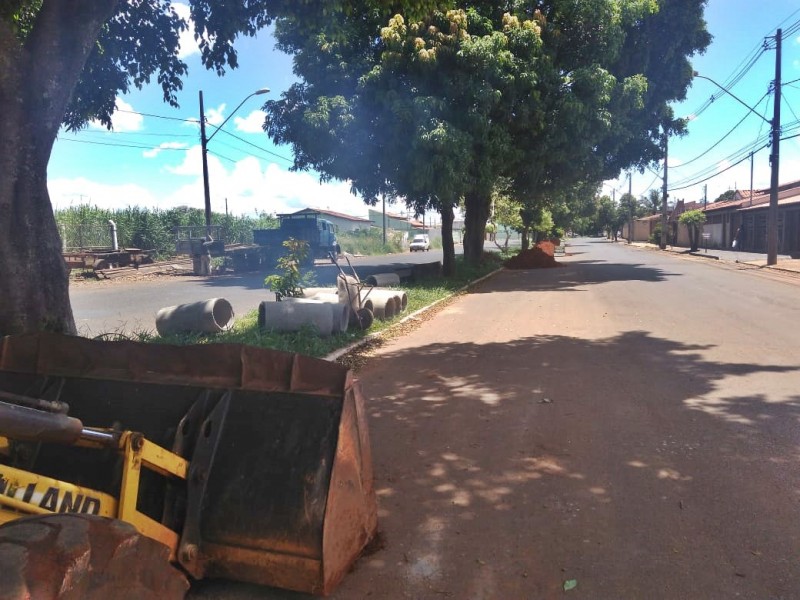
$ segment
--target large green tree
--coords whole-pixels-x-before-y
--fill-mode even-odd
[[[507,124],[515,108],[523,119],[528,113],[510,87],[517,84],[522,64],[530,73],[532,60],[542,46],[536,23],[508,18],[499,24],[474,9],[438,11],[411,23],[398,14],[380,28],[380,37],[374,39],[363,32],[363,21],[355,22],[346,38],[319,36],[309,41],[297,33],[296,23],[279,23],[277,38],[287,49],[296,53],[296,71],[304,77],[281,100],[268,103],[268,131],[275,140],[295,146],[295,169],[313,169],[328,177],[351,180],[353,189],[373,204],[382,192],[401,197],[416,210],[436,209],[442,213],[445,273],[452,271],[455,257],[451,239],[452,208],[463,199],[466,206],[465,254],[474,260],[480,256],[491,191],[507,163],[510,146]]]
[[[296,169],[314,169],[329,177],[352,180],[354,188],[372,202],[384,188],[400,194],[415,206],[422,201],[447,207],[456,201],[442,194],[437,186],[448,179],[447,195],[463,193],[465,212],[464,254],[473,261],[480,257],[492,193],[498,177],[510,177],[514,182],[514,196],[529,205],[526,213],[533,218],[577,185],[587,186],[616,175],[621,167],[646,164],[660,157],[660,126],[670,116],[668,102],[682,97],[692,75],[688,57],[704,49],[709,40],[701,14],[706,0],[543,0],[495,3],[479,1],[460,3],[461,10],[439,9],[416,21],[395,16],[386,24],[377,13],[362,13],[314,35],[296,21],[279,21],[278,35],[283,47],[295,54],[295,71],[303,79],[284,99],[269,104],[269,133],[279,141],[295,144]]]
[[[187,24],[173,11],[171,0],[6,0],[0,3],[0,138],[6,147],[0,159],[0,335],[48,329],[70,332],[76,331],[68,294],[68,279],[46,183],[47,166],[56,136],[62,124],[76,130],[95,118],[109,126],[117,95],[155,79],[162,87],[165,101],[173,105],[187,67],[178,57],[178,36]],[[239,35],[252,35],[276,17],[303,22],[307,33],[339,20],[338,15],[354,15],[366,11],[387,18],[396,11],[429,12],[432,0],[408,0],[395,2],[338,0],[322,3],[311,0],[252,0],[242,3],[207,0],[188,0],[204,65],[220,74],[238,64],[234,42]]]

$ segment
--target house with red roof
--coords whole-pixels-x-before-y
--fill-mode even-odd
[[[744,237],[738,250],[766,253],[767,216],[769,211],[770,188],[748,191],[737,190],[732,200],[717,202],[707,205],[704,210],[708,219],[702,230],[712,235],[709,241],[709,247],[730,248],[739,226],[743,226]],[[800,180],[783,184],[778,187],[778,209],[777,214],[778,252],[782,254],[800,254]]]

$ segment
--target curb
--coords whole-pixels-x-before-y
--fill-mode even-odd
[[[418,317],[421,314],[433,308],[441,303],[454,297],[468,290],[472,287],[492,277],[506,268],[501,267],[465,285],[461,288],[439,299],[432,303],[417,310],[381,331],[372,333],[358,340],[321,358],[332,363],[341,357],[376,339],[381,337],[392,329]]]

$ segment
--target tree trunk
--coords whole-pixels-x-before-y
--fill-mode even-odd
[[[465,220],[464,253],[466,263],[477,264],[481,260],[483,253],[486,223],[489,216],[491,205],[491,198],[488,194],[468,193],[465,197]]]
[[[694,252],[698,251],[699,245],[699,228],[695,226],[690,226],[689,230],[690,232],[690,250]]]
[[[111,16],[119,0],[46,0],[38,14],[32,31],[22,43],[0,23],[0,130],[5,152],[0,153],[0,313],[0,335],[25,333],[44,329],[72,333],[76,331],[69,300],[67,270],[61,252],[61,243],[47,189],[47,166],[52,148],[72,92],[102,26]]]
[[[443,275],[447,277],[455,275],[455,253],[453,235],[453,231],[454,213],[452,205],[447,205],[440,208],[442,241],[443,249]]]

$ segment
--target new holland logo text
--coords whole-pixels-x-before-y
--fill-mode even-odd
[[[50,486],[37,486],[36,482],[21,486],[10,481],[0,474],[0,494],[31,504],[52,512],[69,513],[99,514],[101,504],[99,499],[84,493],[79,493]]]

